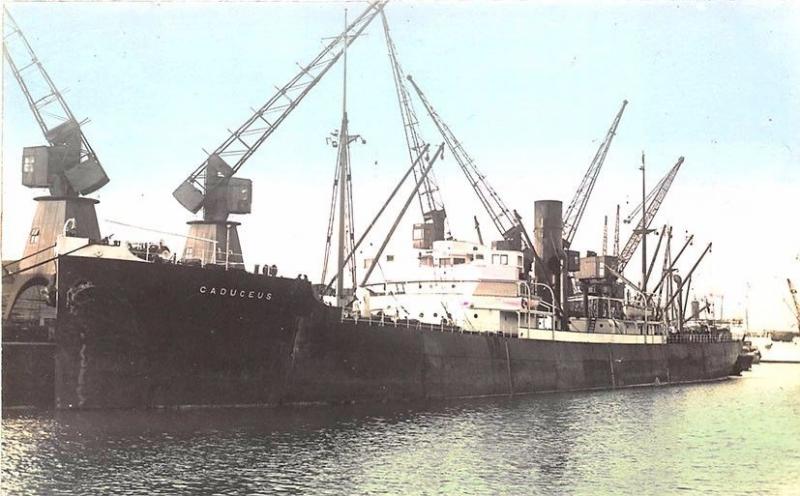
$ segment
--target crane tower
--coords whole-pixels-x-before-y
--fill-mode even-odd
[[[75,116],[9,11],[4,8],[4,29],[3,52],[8,65],[23,94],[47,144],[24,148],[22,160],[22,184],[31,189],[47,188],[49,195],[36,197],[37,207],[22,258],[14,264],[14,272],[21,274],[4,281],[4,302],[14,303],[14,287],[23,288],[31,284],[33,279],[47,280],[55,275],[55,263],[48,263],[54,259],[56,246],[59,236],[65,235],[97,240],[101,238],[95,208],[97,200],[82,196],[95,192],[105,185],[109,180],[94,150],[83,132],[82,123]]]

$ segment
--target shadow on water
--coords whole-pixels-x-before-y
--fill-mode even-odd
[[[3,493],[204,494],[265,494],[311,492],[315,494],[634,494],[672,493],[687,487],[718,495],[780,487],[783,469],[800,469],[800,428],[787,426],[784,417],[800,411],[800,368],[773,370],[775,377],[756,374],[722,383],[414,404],[379,404],[267,408],[137,411],[91,411],[3,412]],[[776,464],[765,463],[777,451],[789,454]],[[761,412],[744,424],[741,415]]]

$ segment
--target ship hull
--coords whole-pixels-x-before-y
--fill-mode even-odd
[[[229,406],[378,401],[402,401],[526,394],[715,380],[732,375],[741,345],[737,342],[643,344],[581,343],[518,338],[494,334],[464,332],[410,323],[388,323],[342,320],[338,309],[325,306],[316,299],[307,281],[169,264],[154,264],[81,257],[63,257],[59,262],[58,314],[52,357],[54,407],[59,408],[138,408],[200,406]],[[22,357],[9,357],[13,367],[29,366]],[[6,405],[15,403],[15,398],[3,398]]]

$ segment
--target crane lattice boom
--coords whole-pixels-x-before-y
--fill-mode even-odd
[[[237,173],[247,160],[266,140],[340,58],[345,47],[350,45],[364,30],[383,8],[387,0],[380,0],[369,5],[365,11],[346,27],[345,31],[336,37],[308,64],[300,67],[300,71],[282,87],[262,106],[257,110],[217,148],[189,176],[172,194],[185,208],[196,213],[204,204],[205,198],[209,191],[218,186]],[[206,178],[206,171],[213,170],[223,170],[221,178]]]
[[[647,204],[647,208],[638,229],[633,232],[619,255],[618,271],[622,272],[641,242],[644,230],[648,229],[651,223],[663,202],[677,173],[684,161],[684,157],[680,157],[677,162],[659,182],[648,195],[646,200]]]
[[[623,113],[629,101],[624,100],[609,129],[605,138],[599,147],[589,166],[589,167],[578,188],[563,217],[563,238],[567,246],[571,245],[599,174],[605,160],[612,141],[615,135]]]
[[[797,291],[794,286],[791,280],[787,277],[787,282],[794,307],[795,317],[797,321],[798,329],[800,329],[800,302],[798,302]]]
[[[5,19],[6,23],[3,50],[6,59],[43,134],[51,146],[49,163],[50,175],[55,171],[57,175],[62,175],[67,179],[59,184],[49,184],[50,188],[60,188],[53,194],[60,195],[88,194],[97,190],[107,183],[108,179],[93,149],[81,128],[81,123],[75,117],[61,93],[57,88],[9,11],[4,8]],[[37,186],[44,187],[44,183],[25,185],[33,187]]]
[[[382,21],[398,99],[410,162],[419,164],[412,170],[415,181],[421,176],[424,169],[424,164],[416,159],[425,146],[427,142],[420,136],[418,119],[405,83],[405,74],[398,60],[396,47],[390,35],[390,31],[385,12],[381,11]],[[418,196],[423,216],[435,211],[444,211],[444,207],[435,178],[432,170],[424,180],[418,192]]]
[[[432,106],[411,76],[406,77],[411,83],[434,123],[441,134],[451,152],[473,188],[495,226],[503,237],[507,238],[515,233],[519,229],[517,221],[512,212],[505,204],[494,189],[490,186],[485,177],[477,168],[475,162]]]

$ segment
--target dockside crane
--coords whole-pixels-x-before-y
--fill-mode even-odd
[[[619,255],[617,272],[622,272],[632,257],[642,240],[644,235],[643,232],[647,230],[661,206],[680,168],[684,161],[684,157],[680,157],[676,163],[657,184],[646,197],[642,204],[637,207],[633,212],[638,212],[642,210],[642,205],[646,205],[646,209],[638,228],[632,233]],[[630,222],[636,214],[629,215],[625,222]]]
[[[800,331],[800,302],[798,302],[797,290],[795,288],[791,280],[787,277],[787,282],[794,307],[794,312],[797,326]]]
[[[624,100],[620,109],[616,115],[604,139],[601,143],[588,168],[573,198],[569,204],[563,216],[563,236],[565,247],[569,247],[572,243],[594,187],[609,150],[612,141],[615,135],[628,101]]]
[[[382,10],[387,0],[372,3],[336,37],[332,39],[312,61],[303,66],[299,66],[299,71],[264,104],[224,140],[180,185],[173,193],[177,201],[188,210],[195,213],[203,209],[203,219],[189,222],[190,230],[183,259],[198,261],[202,263],[218,263],[222,260],[238,265],[243,263],[237,229],[239,223],[228,221],[229,214],[246,214],[251,212],[252,181],[234,176],[261,145],[265,142],[341,57],[345,48],[358,38],[372,21]],[[209,243],[214,246],[208,254]]]
[[[476,163],[437,112],[412,77],[408,75],[407,79],[411,84],[443,138],[453,156],[469,182],[489,216],[492,222],[503,238],[509,245],[509,249],[519,249],[523,247],[532,251],[534,258],[538,258],[518,217],[504,202],[495,190],[491,187],[486,178],[478,169]]]
[[[71,251],[57,251],[61,237],[74,237],[98,243],[101,238],[95,207],[98,201],[84,196],[101,189],[109,180],[94,150],[82,129],[84,122],[77,119],[10,12],[4,7],[4,25],[3,54],[47,143],[43,146],[24,147],[22,155],[22,185],[29,188],[47,188],[50,195],[36,197],[36,210],[20,259],[3,264],[2,304],[3,320],[8,319],[16,309],[29,306],[35,301],[37,310],[33,313],[28,309],[21,311],[39,325],[43,321],[39,312],[48,305],[56,305],[56,261],[60,255]]]
[[[408,90],[405,83],[405,74],[398,60],[396,47],[391,37],[387,18],[385,12],[381,11],[381,15],[387,48],[392,70],[410,163],[418,165],[413,168],[413,176],[415,181],[421,176],[424,168],[424,162],[416,160],[420,153],[427,143],[420,135],[419,122]],[[433,171],[430,170],[418,191],[418,198],[424,224],[415,226],[415,232],[422,230],[422,239],[414,239],[415,248],[430,249],[433,241],[445,239],[446,212]]]
[[[82,122],[78,121],[9,11],[4,8],[5,20],[5,34],[3,44],[4,55],[49,146],[24,148],[22,184],[30,188],[48,188],[52,197],[76,197],[93,193],[106,184],[109,180],[95,152],[81,128]]]

